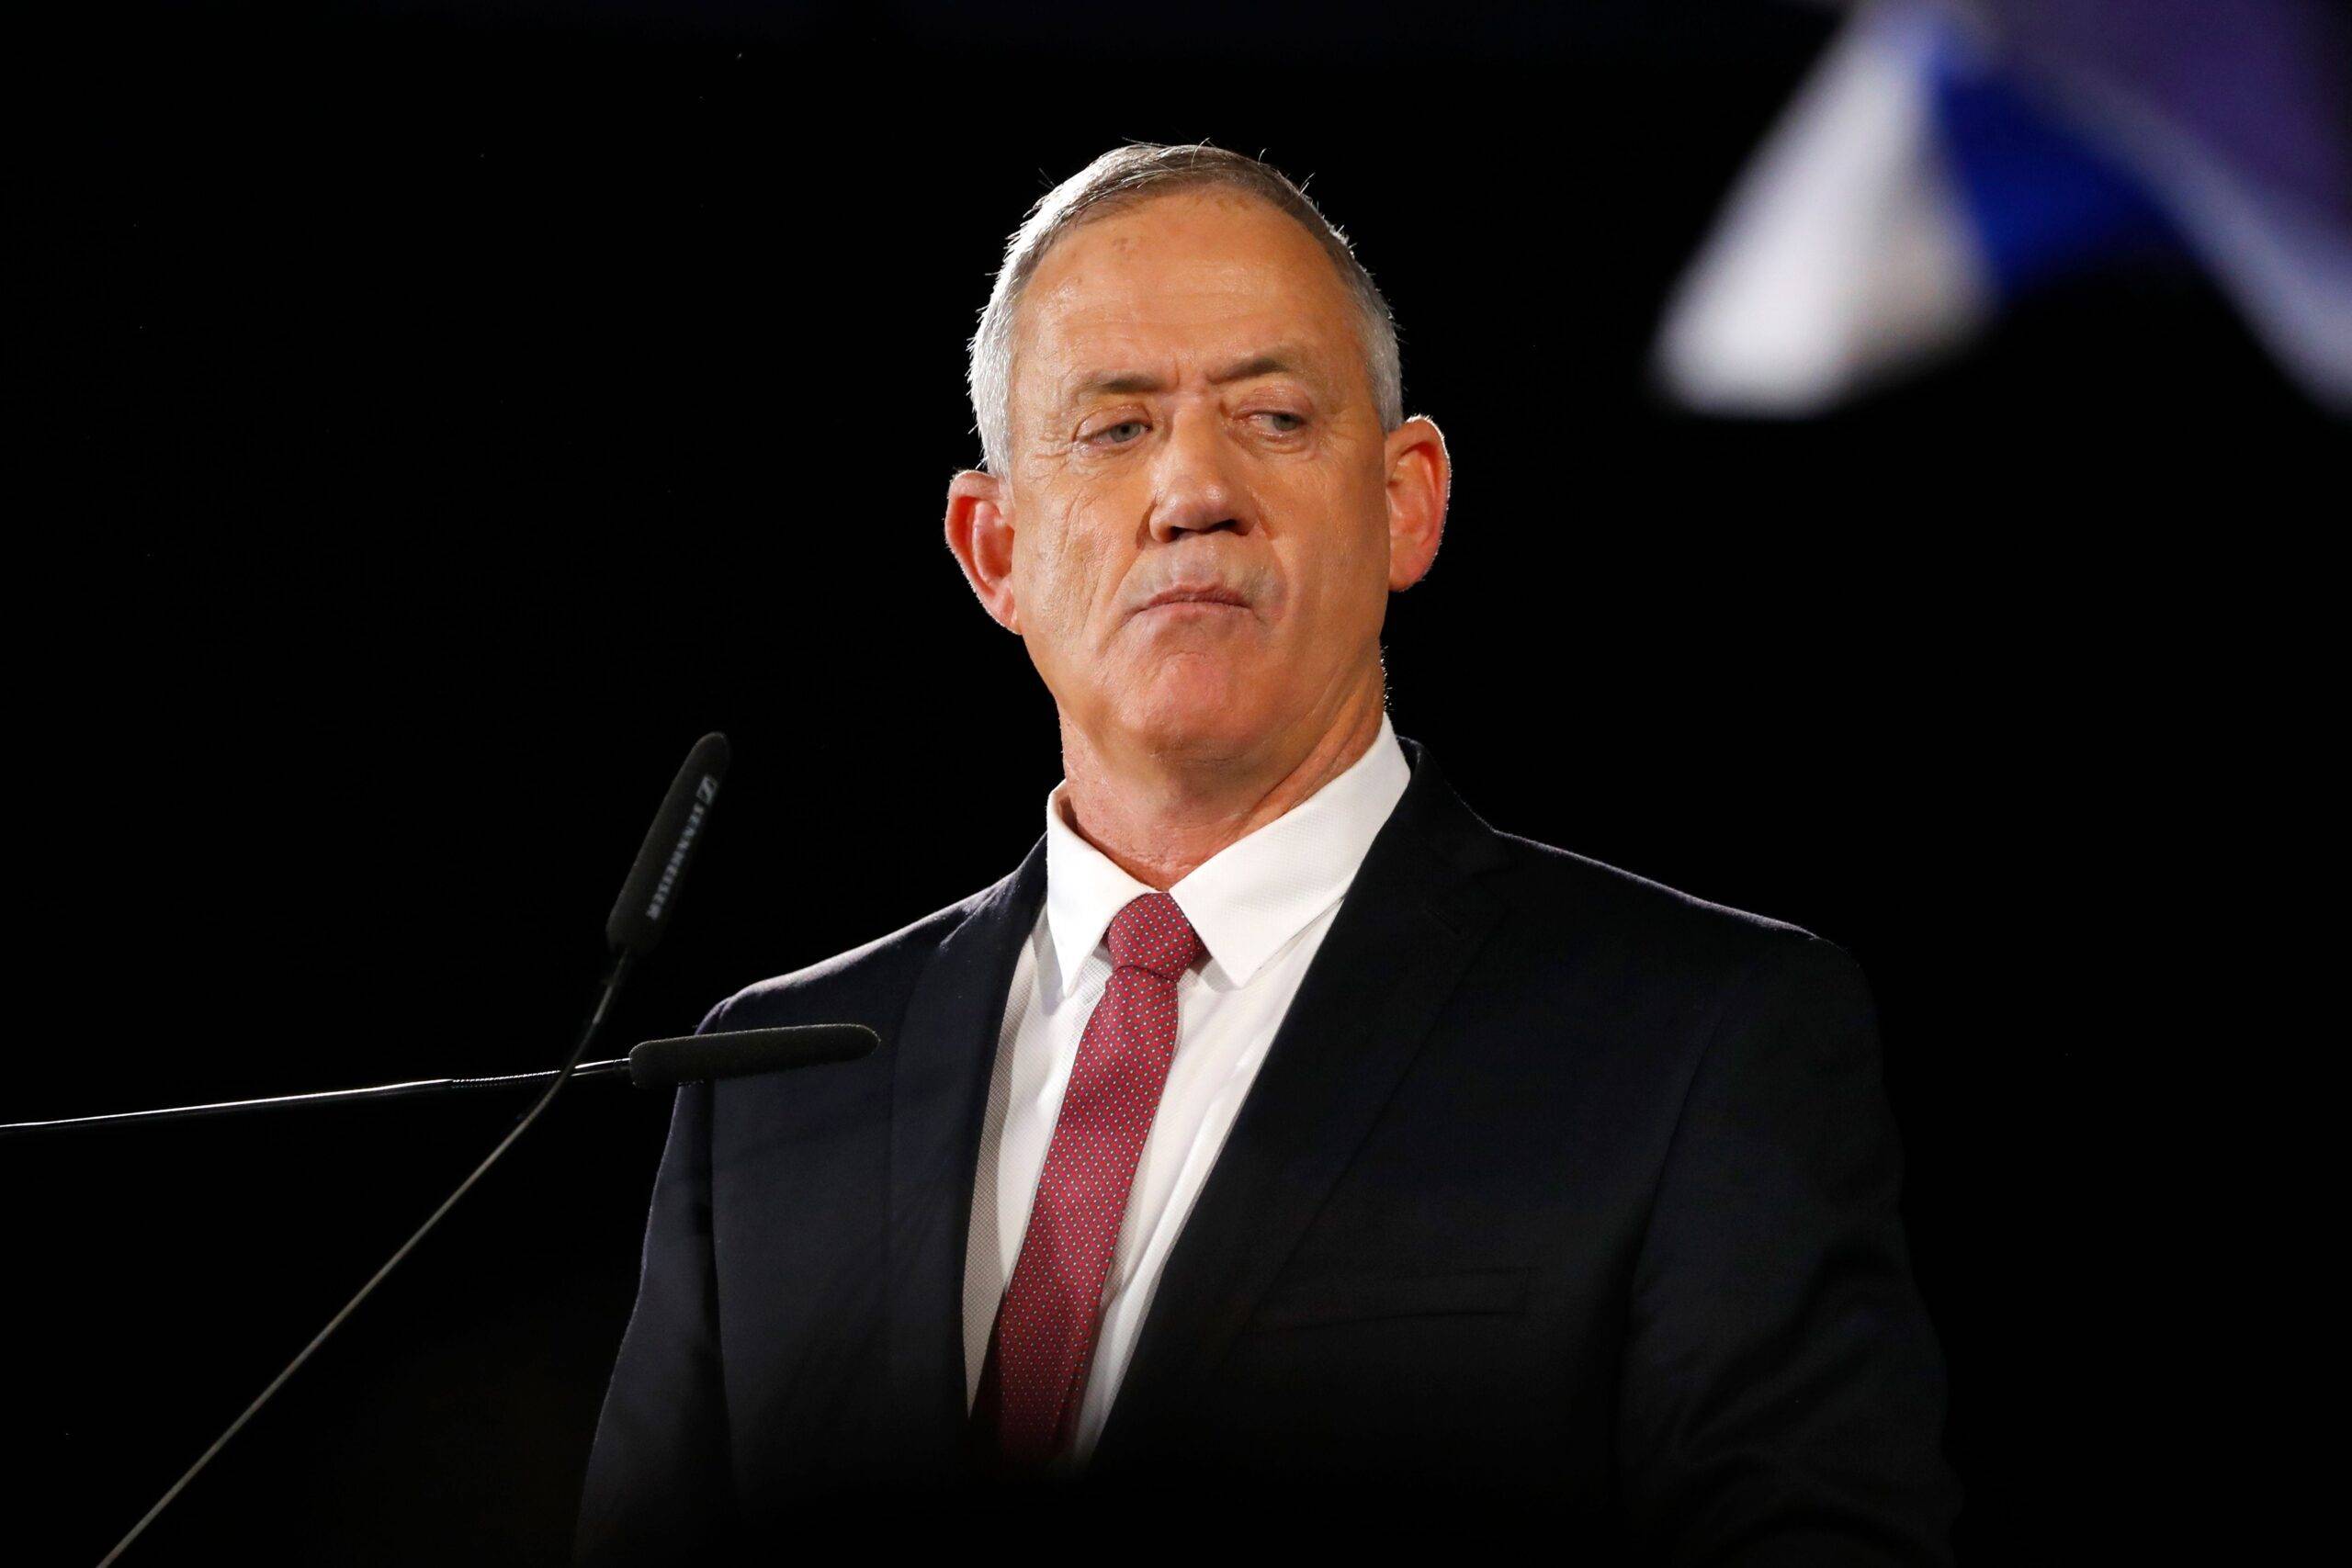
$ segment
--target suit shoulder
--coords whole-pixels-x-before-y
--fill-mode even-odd
[[[908,994],[939,944],[970,915],[993,889],[984,889],[875,940],[797,970],[749,985],[714,1007],[702,1024],[704,1031],[782,1026],[804,1016],[856,1017]]]
[[[1504,897],[1516,907],[1543,910],[1561,930],[1576,929],[1645,949],[1659,957],[1725,962],[1743,966],[1771,955],[1816,951],[1843,957],[1842,951],[1796,924],[1708,900],[1585,855],[1512,834],[1498,833],[1505,851]]]

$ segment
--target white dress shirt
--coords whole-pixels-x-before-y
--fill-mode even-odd
[[[1293,998],[1372,842],[1409,783],[1410,769],[1386,717],[1366,753],[1299,806],[1216,854],[1167,890],[1196,931],[1207,956],[1178,981],[1178,1041],[1152,1125],[1139,1158],[1107,1283],[1099,1338],[1076,1429],[1074,1457],[1082,1464],[1099,1439],[1166,1261]],[[1046,801],[1046,892],[1042,911],[1011,980],[989,1089],[975,1181],[963,1301],[968,1409],[975,1397],[999,1305],[1012,1276],[1082,1032],[1112,974],[1103,938],[1112,918],[1133,898],[1151,892],[1079,836],[1061,815],[1065,783]]]

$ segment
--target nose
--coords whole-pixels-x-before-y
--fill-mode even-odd
[[[1153,543],[1169,544],[1187,535],[1224,531],[1248,533],[1250,525],[1247,491],[1235,470],[1235,456],[1214,417],[1194,412],[1190,418],[1179,417],[1157,457],[1148,532]]]

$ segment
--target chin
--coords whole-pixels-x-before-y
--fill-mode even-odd
[[[1160,671],[1148,690],[1130,710],[1130,729],[1146,749],[1157,753],[1192,756],[1204,760],[1245,755],[1260,748],[1275,721],[1261,688],[1234,679],[1232,671],[1195,667],[1192,660]]]

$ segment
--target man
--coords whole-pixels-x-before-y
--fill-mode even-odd
[[[600,1425],[580,1528],[583,1561],[654,1562],[788,1542],[825,1517],[967,1540],[985,1506],[994,1544],[1110,1550],[1192,1529],[1230,1546],[1238,1506],[1276,1506],[1320,1536],[1522,1512],[1582,1561],[1941,1562],[1956,1494],[1939,1454],[1942,1370],[1908,1272],[1896,1212],[1898,1170],[1866,987],[1850,959],[1805,934],[1488,829],[1386,720],[1379,637],[1387,597],[1428,572],[1444,525],[1449,459],[1435,424],[1404,417],[1388,310],[1340,236],[1272,168],[1215,149],[1131,146],[1108,153],[1043,199],[1013,240],[973,348],[971,384],[987,466],[950,484],[946,540],[988,615],[1021,637],[1058,707],[1064,767],[1039,843],[1007,879],[888,938],[731,998],[706,1028],[866,1021],[885,1045],[862,1062],[682,1090],[653,1201],[640,1292]]]

